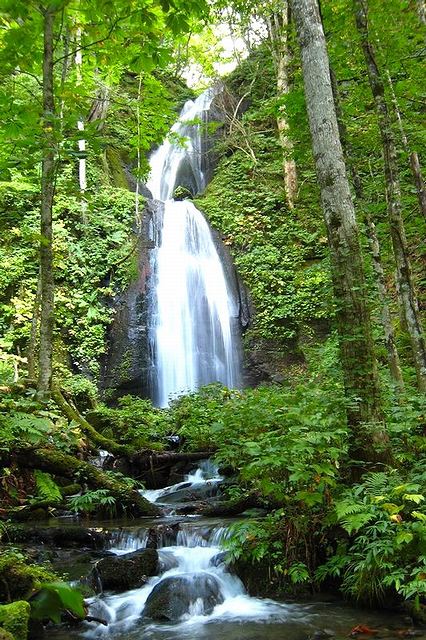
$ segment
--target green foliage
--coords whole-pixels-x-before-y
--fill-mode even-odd
[[[88,416],[93,425],[105,436],[111,438],[120,443],[132,445],[137,451],[145,448],[162,449],[165,443],[164,438],[171,432],[172,428],[168,412],[153,407],[149,400],[127,395],[119,399],[117,408],[113,408],[100,404]]]
[[[83,217],[79,197],[75,195],[65,195],[64,190],[57,195],[55,207],[55,243],[56,317],[60,332],[57,336],[57,341],[66,344],[75,366],[97,375],[99,371],[99,359],[105,348],[105,331],[111,320],[111,313],[105,306],[119,288],[126,284],[132,271],[132,257],[135,240],[130,234],[134,218],[134,196],[126,190],[105,187],[96,189],[89,201],[87,209]],[[38,211],[32,208],[23,212],[18,209],[21,205],[19,201],[6,210],[8,199],[13,190],[3,186],[3,202],[5,221],[8,225],[8,232],[2,236],[2,245],[7,258],[0,271],[0,302],[4,306],[3,323],[0,327],[0,345],[7,350],[26,349],[30,331],[37,286],[37,275]]]
[[[193,450],[209,450],[212,443],[212,434],[222,418],[225,405],[237,392],[231,391],[219,384],[212,384],[202,388],[197,392],[185,395],[172,401],[169,410],[171,423],[186,443],[186,447]]]
[[[60,503],[62,500],[62,493],[50,474],[35,469],[34,474],[37,492],[37,496],[36,501],[41,500],[49,503],[50,504]]]
[[[315,552],[312,544],[321,522],[317,516],[310,517],[305,514],[290,511],[286,508],[276,510],[259,520],[254,519],[242,521],[231,526],[231,536],[224,542],[231,563],[235,562],[239,566],[251,567],[249,573],[254,575],[267,569],[269,577],[268,583],[273,584],[273,592],[284,594],[301,594],[312,582],[312,568],[315,562],[314,557]]]
[[[30,443],[35,446],[48,443],[52,443],[62,451],[71,452],[78,448],[81,441],[81,432],[60,413],[55,405],[48,405],[42,404],[36,399],[36,389],[28,388],[24,391],[19,387],[3,394],[0,400],[0,448],[6,449],[12,449],[16,446],[26,446]],[[55,491],[52,484],[49,491],[47,485],[43,488],[50,494]],[[47,477],[40,476],[47,482]]]
[[[69,498],[68,505],[71,511],[78,513],[89,514],[98,511],[108,512],[111,516],[116,513],[116,501],[114,497],[110,495],[109,491],[105,489],[97,489],[99,490],[89,491],[77,496],[72,496]]]
[[[28,633],[28,625],[30,613],[30,605],[24,601],[20,600],[10,603],[11,604],[0,605],[0,627],[12,634],[12,640],[26,640]]]
[[[256,312],[250,333],[257,338],[272,339],[282,343],[297,339],[300,333],[308,331],[312,321],[331,317],[330,281],[327,262],[323,259],[327,254],[327,239],[323,228],[321,211],[317,205],[303,199],[294,211],[287,210],[283,185],[282,150],[277,138],[276,125],[278,105],[274,90],[274,81],[270,51],[263,46],[253,52],[230,77],[227,84],[237,96],[243,96],[248,90],[251,102],[237,125],[231,124],[229,133],[219,147],[223,155],[212,181],[205,194],[196,201],[215,228],[220,229],[226,244],[230,249],[239,273],[250,292]],[[309,181],[301,178],[304,188],[308,183],[311,188],[310,199],[315,186],[312,170]],[[297,133],[306,130],[306,121],[299,117]]]
[[[42,583],[37,593],[31,599],[31,618],[36,620],[49,621],[59,624],[61,620],[61,615],[66,611],[70,613],[75,617],[80,620],[84,619],[86,615],[83,596],[79,590],[63,582],[53,582],[51,583]]]
[[[426,584],[424,578],[426,571],[426,509],[425,505],[426,477],[423,457],[405,479],[396,472],[379,472],[366,475],[364,481],[343,492],[335,503],[333,511],[329,516],[329,523],[339,523],[350,536],[349,541],[339,546],[334,554],[317,571],[317,579],[322,580],[329,576],[342,576],[342,589],[351,596],[370,603],[383,603],[393,592],[417,604],[426,597]]]
[[[14,600],[19,599],[26,599],[45,582],[51,582],[57,580],[58,576],[47,567],[41,565],[31,564],[22,552],[14,549],[3,550],[0,559],[0,574],[1,578],[0,591],[0,601]]]

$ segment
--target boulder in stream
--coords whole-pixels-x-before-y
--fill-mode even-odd
[[[121,592],[141,587],[147,582],[148,577],[153,576],[158,574],[159,566],[158,552],[154,549],[144,549],[123,555],[106,557],[98,561],[87,578],[95,590],[95,591],[100,592],[107,590],[112,590]]]
[[[218,583],[214,576],[206,574],[197,574],[199,575],[171,576],[166,578],[157,584],[148,597],[143,612],[143,616],[159,621],[176,622],[185,614],[195,607],[198,613],[207,615],[211,613],[216,605],[223,602],[223,597]]]

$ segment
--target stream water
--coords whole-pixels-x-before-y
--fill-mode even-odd
[[[352,628],[361,623],[377,629],[380,638],[398,638],[405,621],[400,617],[392,614],[358,610],[336,602],[288,603],[262,598],[250,597],[239,578],[229,571],[223,560],[223,542],[228,534],[229,522],[195,517],[177,517],[171,513],[160,520],[164,533],[157,540],[160,569],[159,574],[150,578],[143,587],[122,593],[105,592],[89,599],[89,614],[105,620],[107,625],[95,622],[85,623],[76,628],[56,627],[49,632],[49,640],[63,640],[67,638],[110,638],[114,640],[182,640],[189,639],[214,640],[319,640],[327,638],[348,636]],[[167,509],[170,504],[176,505],[185,498],[209,495],[217,490],[221,479],[212,465],[205,464],[179,483],[161,490],[144,492],[146,497]],[[111,530],[109,552],[120,555],[145,548],[153,525],[158,527],[159,520],[148,520]],[[174,623],[153,621],[150,615],[150,603],[156,590],[163,589],[166,584],[175,584],[185,604],[185,609]],[[163,598],[162,606],[168,606]]]
[[[155,248],[151,252],[151,278],[150,289],[153,293],[149,307],[148,329],[153,363],[152,389],[154,402],[161,407],[166,406],[171,398],[212,382],[220,382],[231,388],[239,385],[240,356],[238,319],[239,306],[228,284],[224,269],[209,226],[202,214],[190,200],[177,201],[172,198],[177,186],[184,186],[195,195],[206,187],[205,162],[206,146],[204,129],[201,124],[206,118],[214,93],[209,89],[195,100],[186,102],[178,121],[171,129],[172,141],[167,139],[153,154],[150,159],[151,173],[147,186],[155,199],[163,202],[163,207],[157,207],[153,215],[151,234]]]

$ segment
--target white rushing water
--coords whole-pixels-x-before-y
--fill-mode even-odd
[[[183,185],[197,194],[205,188],[203,127],[198,123],[205,120],[213,95],[210,89],[194,101],[188,101],[183,108],[179,121],[172,128],[172,138],[165,141],[153,154],[150,161],[151,173],[147,185],[155,198],[164,202],[164,206],[153,214],[153,238],[156,248],[151,251],[151,267],[153,296],[150,311],[150,339],[154,368],[154,400],[158,406],[165,407],[171,398],[213,382],[220,382],[231,388],[239,385],[239,344],[237,327],[239,308],[238,303],[228,285],[223,267],[208,222],[190,200],[176,201],[172,199],[176,187]]]

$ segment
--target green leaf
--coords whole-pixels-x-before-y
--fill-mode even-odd
[[[31,618],[38,620],[50,620],[55,623],[60,623],[62,612],[67,611],[71,612],[74,616],[80,619],[84,619],[86,614],[84,607],[84,602],[82,594],[78,590],[63,582],[58,582],[54,583],[45,583],[41,585],[40,589],[31,600]]]

